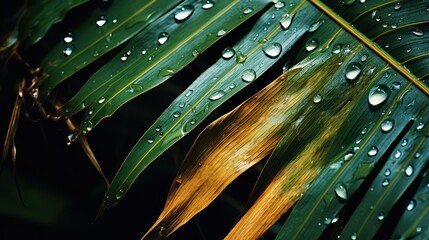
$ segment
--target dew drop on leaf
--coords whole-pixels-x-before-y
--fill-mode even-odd
[[[210,94],[209,100],[214,101],[215,101],[221,98],[225,95],[225,92],[222,90],[217,90],[219,91],[215,91],[211,96]]]
[[[380,212],[377,218],[377,219],[381,221],[384,220],[385,217],[383,212]]]
[[[402,154],[400,150],[396,150],[394,156],[395,159],[399,159]]]
[[[421,122],[421,123],[418,124],[416,128],[417,131],[419,131],[423,129],[424,125],[425,124]]]
[[[339,184],[335,189],[334,188],[336,195],[340,198],[344,200],[347,200],[348,199],[348,195],[347,190],[344,184]]]
[[[124,195],[124,190],[122,189],[120,189],[116,194],[115,196],[116,200],[120,200]]]
[[[408,210],[406,211],[411,211],[415,208],[416,204],[415,200],[411,199],[413,200],[410,200],[409,204],[408,204],[406,209]]]
[[[281,18],[279,22],[283,30],[285,30],[289,29],[292,23],[292,22],[294,15],[284,14]]]
[[[351,160],[354,155],[354,154],[350,152],[350,153],[345,154],[344,159],[345,162],[349,161],[350,160]]]
[[[231,59],[235,54],[235,52],[233,48],[228,48],[230,47],[226,48],[222,51],[222,58],[226,60]]]
[[[389,180],[388,179],[384,179],[381,184],[383,188],[384,187],[385,187],[389,185]]]
[[[368,152],[368,154],[367,152],[368,156],[372,157],[373,156],[377,155],[378,151],[378,148],[374,146],[372,146]]]
[[[385,176],[387,177],[391,175],[391,170],[388,168],[387,168],[384,173],[384,177]]]
[[[141,53],[143,55],[147,53],[147,49],[146,48],[142,48]]]
[[[64,38],[65,39],[63,39],[65,43],[70,43],[72,42],[74,38],[73,39],[73,34],[70,32],[68,32]]]
[[[97,19],[96,23],[97,27],[102,27],[107,21],[106,17],[103,15],[102,15]]]
[[[157,132],[160,132],[162,129],[163,128],[159,125],[158,124],[155,128],[156,133]]]
[[[124,55],[120,58],[121,62],[125,62],[126,61],[128,57],[125,55]]]
[[[316,49],[319,45],[319,41],[317,39],[313,38],[311,39],[309,39],[306,43],[305,47],[308,52],[310,52]]]
[[[416,28],[410,31],[416,36],[421,37],[424,35],[424,31],[422,29]]]
[[[152,137],[151,137],[146,141],[150,144],[152,144],[154,142],[154,138]]]
[[[176,118],[180,117],[181,113],[180,115],[180,112],[177,111],[173,113],[173,117]]]
[[[336,44],[332,49],[332,53],[335,54],[336,54],[340,53],[343,48],[343,45],[341,44]]]
[[[394,120],[390,119],[387,119],[383,121],[381,125],[381,130],[384,132],[388,132],[393,129],[394,125]]]
[[[399,90],[401,86],[401,83],[396,81],[397,82],[393,82],[392,84],[392,88],[395,90]]]
[[[413,166],[411,165],[407,165],[405,169],[404,170],[405,175],[407,176],[411,176],[413,174],[414,170]]]
[[[396,11],[400,10],[402,7],[402,6],[401,2],[398,2],[394,5],[393,9]]]
[[[158,44],[163,45],[169,38],[169,34],[167,32],[163,32],[158,35],[158,39],[157,40]]]
[[[223,29],[222,29],[218,31],[217,34],[218,37],[222,36],[226,34],[226,31]]]
[[[358,63],[351,63],[347,66],[346,70],[346,74],[345,75],[347,82],[352,83],[356,82],[356,81],[360,75],[362,70],[361,69],[361,65]]]
[[[314,96],[313,99],[313,103],[317,104],[321,102],[322,100],[322,96],[318,94]]]
[[[97,102],[100,104],[103,104],[101,103],[105,102],[105,96],[104,98],[103,96],[99,98]]]
[[[276,2],[274,6],[276,9],[280,9],[284,7],[285,5],[285,3],[281,1],[277,1],[279,2]]]
[[[179,23],[183,22],[191,16],[194,11],[194,7],[191,5],[186,5],[181,7],[180,7],[175,11],[174,16],[175,21]]]
[[[273,43],[268,45],[263,48],[263,53],[264,51],[265,55],[271,58],[275,58],[279,56],[282,50],[282,45],[276,42]]]
[[[70,44],[68,44],[68,46],[67,44],[63,50],[63,54],[66,56],[70,56],[73,52],[74,48],[74,45]]]
[[[370,89],[370,90],[368,98],[369,104],[374,107],[376,107],[384,103],[390,95],[390,90],[384,85],[378,85],[374,87]]]
[[[214,6],[214,2],[211,0],[208,0],[204,1],[204,2],[201,7],[203,8],[201,9],[207,10],[213,7]]]
[[[252,11],[253,13],[253,9],[254,8],[248,7],[243,10],[243,14],[245,14],[246,15],[251,13]]]
[[[242,75],[242,80],[245,82],[251,82],[255,80],[256,76],[256,72],[252,69],[248,69],[244,71]]]

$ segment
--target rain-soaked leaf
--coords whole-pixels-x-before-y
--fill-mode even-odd
[[[157,0],[143,1],[124,0],[120,1],[114,1],[106,8],[97,7],[87,18],[74,29],[64,29],[63,35],[58,38],[56,43],[46,55],[43,59],[41,65],[44,74],[42,79],[41,92],[42,98],[49,94],[60,82],[97,59],[107,52],[120,45],[131,38],[154,21],[180,1],[179,0],[165,1],[155,1]]]
[[[237,0],[232,1],[226,0],[215,2],[210,8],[204,7],[207,3],[188,0],[176,7],[132,39],[119,54],[90,78],[80,91],[64,108],[64,115],[69,116],[89,106],[82,124],[76,135],[87,132],[98,124],[102,119],[112,115],[122,105],[165,81],[189,63],[216,41],[266,6],[269,1],[265,0],[260,0],[249,3]],[[277,10],[272,12],[274,17],[272,26],[268,26],[272,30],[276,26],[275,21],[279,19],[283,11]],[[263,35],[254,41],[262,40]],[[252,11],[243,11],[250,8]]]
[[[265,13],[246,36],[232,48],[226,48],[223,52],[221,58],[188,87],[165,111],[161,117],[149,128],[129,154],[111,184],[110,188],[106,194],[101,210],[118,202],[140,173],[163,152],[197,126],[207,115],[233,95],[251,83],[282,56],[290,46],[298,40],[310,27],[320,13],[308,4],[298,4],[280,11],[274,6]],[[283,29],[279,21],[284,15],[285,11],[300,17],[291,25],[298,24],[302,27],[295,30],[291,28]],[[267,24],[268,20],[272,24]],[[115,197],[119,193],[120,197]]]
[[[43,38],[53,24],[61,21],[67,12],[71,9],[89,1],[87,0],[69,0],[65,1],[47,0],[33,0],[29,1],[28,8],[21,22],[19,32],[19,39],[23,40],[27,37],[31,45],[39,41]]]

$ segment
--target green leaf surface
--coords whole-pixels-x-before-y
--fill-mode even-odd
[[[52,25],[62,20],[67,12],[71,9],[89,1],[87,0],[69,0],[65,1],[47,0],[40,0],[38,1],[30,1],[27,11],[20,25],[19,35],[19,39],[23,40],[27,37],[31,45],[37,42],[44,37]]]
[[[382,224],[389,216],[389,214],[396,214],[391,211],[395,204],[418,176],[427,163],[428,155],[426,153],[429,146],[427,127],[423,128],[423,122],[428,122],[429,118],[429,112],[426,111],[423,116],[418,116],[411,128],[403,138],[399,142],[388,157],[387,161],[373,182],[351,217],[351,219],[344,228],[340,236],[346,238],[350,238],[354,236],[358,238],[369,239],[373,238]],[[387,120],[381,124],[381,130],[390,128],[391,124],[398,124],[393,119],[400,119],[400,116],[392,116],[391,120]],[[415,98],[415,104],[422,106],[422,109],[427,109],[429,103],[424,95],[423,98]],[[414,88],[408,90],[406,94],[417,95],[414,91],[418,91]],[[422,158],[418,155],[424,151]],[[384,132],[389,135],[390,130]]]
[[[112,115],[117,109],[130,100],[164,82],[181,69],[195,59],[198,55],[223,36],[266,6],[269,1],[265,0],[260,0],[249,3],[236,0],[232,1],[225,0],[216,2],[211,8],[206,8],[205,2],[198,2],[194,0],[187,0],[161,18],[130,41],[121,53],[116,56],[93,76],[67,105],[64,111],[65,115],[69,116],[81,110],[85,107],[90,106],[86,114],[78,133],[85,133],[95,126],[104,118]],[[177,21],[176,17],[183,12],[181,8],[193,10],[186,20]],[[275,11],[278,19],[282,11]],[[162,37],[163,32],[168,35]]]
[[[249,33],[231,49],[235,52],[234,56],[221,58],[189,86],[165,111],[155,123],[151,126],[134,147],[125,160],[111,184],[110,188],[106,194],[101,210],[114,204],[122,198],[124,194],[137,177],[155,158],[197,126],[206,116],[233,95],[251,83],[286,53],[288,48],[298,40],[316,21],[317,17],[320,13],[309,4],[303,3],[284,8],[279,10],[274,6],[264,13]],[[295,14],[291,26],[285,29],[279,23],[285,12],[289,14]],[[281,44],[281,51],[270,52]],[[300,27],[295,29],[295,24]]]
[[[124,0],[120,1],[112,1],[108,8],[103,8],[99,7],[95,8],[87,18],[74,29],[65,29],[63,37],[58,38],[56,43],[43,59],[41,65],[44,71],[41,88],[41,95],[46,96],[52,91],[54,87],[71,75],[96,60],[104,54],[125,42],[134,36],[140,31],[145,28],[178,3],[180,0],[168,1],[147,0],[143,1]]]
[[[395,227],[392,237],[392,239],[427,239],[429,236],[429,228],[427,223],[429,222],[429,206],[428,202],[429,198],[429,176],[427,171],[426,171],[419,187],[413,198],[409,200],[406,210]],[[428,151],[424,151],[416,153],[416,158],[424,159],[429,160]]]

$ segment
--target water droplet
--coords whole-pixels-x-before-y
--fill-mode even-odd
[[[387,21],[383,23],[382,26],[383,28],[387,28],[388,26],[388,22]]]
[[[412,175],[414,170],[412,165],[407,165],[405,169],[404,170],[406,176],[410,176]]]
[[[83,123],[83,133],[85,133],[85,134],[90,131],[93,127],[93,123],[91,121],[87,121]]]
[[[315,23],[309,27],[308,32],[313,32],[317,30],[321,25],[324,21],[319,21]]]
[[[395,159],[399,159],[401,155],[401,151],[400,150],[396,150],[394,156]]]
[[[377,107],[384,103],[390,95],[390,90],[384,85],[378,85],[370,89],[368,98],[369,104],[374,107]]]
[[[180,117],[181,113],[180,115],[180,112],[177,111],[173,113],[173,117],[176,118]]]
[[[215,91],[209,98],[209,100],[214,101],[215,101],[221,98],[225,95],[225,92],[222,90],[217,90],[219,91]]]
[[[394,5],[393,9],[396,11],[400,10],[402,7],[402,6],[401,2],[398,2]]]
[[[385,217],[383,212],[380,212],[377,218],[377,219],[381,221],[384,220]]]
[[[184,102],[180,102],[179,104],[179,108],[183,108],[185,105],[185,103]]]
[[[386,120],[382,122],[381,126],[381,130],[384,132],[388,132],[393,129],[394,125],[394,120],[390,119],[386,119]]]
[[[96,23],[97,27],[100,27],[104,25],[107,21],[106,17],[103,15],[102,15],[97,19]]]
[[[344,160],[346,162],[352,159],[354,155],[354,154],[350,152],[346,154],[345,153]]]
[[[202,9],[207,10],[213,7],[214,6],[214,2],[210,0],[206,0],[202,5]]]
[[[357,238],[357,233],[353,233],[351,237],[352,240],[356,240]]]
[[[255,80],[256,76],[256,72],[252,69],[248,69],[244,71],[242,75],[242,80],[245,82],[253,82],[251,81]]]
[[[347,190],[344,184],[339,184],[335,189],[334,188],[336,195],[340,198],[344,200],[347,200],[348,199],[348,195]]]
[[[93,57],[96,57],[100,55],[98,51],[95,51],[93,55]]]
[[[343,45],[341,44],[336,44],[332,49],[332,53],[335,54],[336,54],[340,53],[343,48]]]
[[[347,66],[346,70],[346,74],[345,75],[347,82],[352,83],[356,82],[356,81],[360,75],[362,70],[361,69],[361,65],[358,63],[351,63]]]
[[[74,38],[73,39],[73,34],[70,32],[68,32],[64,38],[65,39],[63,39],[65,43],[70,43],[72,42]]]
[[[154,138],[152,137],[151,137],[146,141],[150,144],[152,144],[154,142]]]
[[[406,208],[408,210],[406,211],[411,211],[415,208],[416,204],[415,200],[411,199],[413,200],[410,200],[410,201]]]
[[[126,61],[128,57],[125,55],[124,55],[120,58],[121,62],[125,62]]]
[[[116,18],[112,20],[112,23],[115,24],[118,22],[117,18]]]
[[[156,132],[160,132],[162,129],[163,128],[159,125],[157,125],[155,129]]]
[[[144,89],[143,88],[140,84],[133,84],[129,86],[128,86],[126,90],[126,92],[131,93],[139,92]]]
[[[326,217],[325,219],[324,217],[324,224],[327,225],[331,224],[332,220],[331,222],[331,219]]]
[[[419,233],[423,230],[422,229],[421,227],[417,227],[416,230],[417,233]]]
[[[425,124],[421,122],[421,123],[418,124],[416,128],[417,131],[419,131],[423,129],[424,125]]]
[[[284,7],[285,5],[285,3],[281,1],[277,1],[274,6],[276,9],[280,9]]]
[[[233,82],[229,87],[229,89],[234,89],[236,86]]]
[[[292,23],[292,22],[294,15],[284,14],[281,18],[279,22],[283,30],[285,30],[289,29]]]
[[[368,156],[372,157],[373,156],[377,155],[378,151],[378,148],[374,146],[372,146],[368,152],[368,154],[367,152]]]
[[[198,50],[196,49],[195,48],[192,52],[192,56],[196,58],[196,56],[197,58],[199,54],[200,54]]]
[[[196,119],[194,117],[189,123],[191,124],[189,125],[194,125],[196,123]]]
[[[385,176],[387,177],[391,175],[391,170],[388,168],[387,168],[384,173],[384,177]]]
[[[231,59],[235,54],[235,52],[233,48],[228,48],[230,47],[226,48],[222,51],[222,58],[226,60]]]
[[[333,218],[331,222],[331,223],[335,223],[339,220],[339,216],[337,216]]]
[[[410,31],[416,36],[420,37],[424,35],[424,31],[422,29],[416,28]]]
[[[192,95],[193,91],[194,90],[190,90],[185,94],[186,97],[190,97],[188,96]]]
[[[401,83],[396,81],[397,82],[393,82],[392,84],[392,88],[396,90],[399,90],[401,86]]]
[[[99,98],[97,102],[100,104],[103,104],[101,103],[105,102],[105,100],[106,100],[104,96],[103,96]]]
[[[420,153],[416,153],[415,156],[415,158],[420,158],[421,154]]]
[[[241,52],[239,50],[236,55],[236,63],[241,64],[243,64],[246,60],[247,58],[248,57]]]
[[[407,139],[403,139],[402,144],[401,142],[401,146],[405,147],[408,143],[408,140]]]
[[[253,9],[254,8],[248,7],[243,10],[243,14],[245,14],[246,15],[251,13],[252,11],[253,13]]]
[[[318,94],[314,96],[313,99],[313,103],[317,104],[321,102],[322,100],[322,96]]]
[[[158,35],[158,41],[157,39],[158,44],[163,45],[169,38],[169,34],[167,32],[163,32]]]
[[[116,200],[120,200],[124,195],[124,190],[122,189],[120,189],[115,196]]]
[[[305,47],[308,52],[310,52],[316,49],[319,45],[319,41],[317,39],[313,38],[311,39],[310,39],[306,42],[306,46]]]
[[[67,44],[63,50],[63,54],[66,56],[70,56],[73,52],[74,48],[74,45],[70,44],[68,44],[68,46]]]
[[[412,51],[412,47],[408,47],[406,50],[407,53],[410,53]]]
[[[179,23],[183,22],[191,16],[194,11],[194,7],[191,5],[184,5],[186,6],[178,7],[180,8],[176,10],[174,14],[174,18],[177,23]]]
[[[365,54],[361,56],[361,62],[365,62],[368,58],[368,56],[369,55]]]
[[[182,175],[180,174],[176,177],[175,181],[179,184],[181,184],[183,180],[182,177]]]
[[[388,179],[384,179],[381,184],[384,188],[385,187],[389,185],[389,180]]]
[[[92,115],[94,111],[93,107],[90,107],[88,111],[88,115]]]
[[[145,55],[147,53],[147,49],[146,48],[142,48],[141,53],[143,55]]]
[[[263,49],[264,54],[265,52],[265,55],[271,58],[275,58],[279,56],[282,50],[282,45],[276,42],[275,42],[271,44],[267,46],[266,45]]]
[[[217,34],[218,37],[222,36],[226,34],[226,31],[223,29],[222,29],[218,31]]]

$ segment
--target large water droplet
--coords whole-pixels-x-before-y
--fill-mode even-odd
[[[316,49],[319,45],[319,41],[317,39],[313,38],[311,39],[310,39],[306,42],[306,46],[305,47],[308,52],[310,52]]]
[[[103,96],[99,98],[97,102],[99,103],[97,104],[101,104],[104,103],[106,99],[105,98],[104,96]]]
[[[413,173],[414,169],[412,165],[407,165],[405,169],[404,170],[405,175],[407,176],[411,176]]]
[[[122,189],[120,189],[115,196],[116,200],[120,200],[124,195],[124,190]]]
[[[377,107],[384,103],[390,95],[390,89],[385,85],[378,85],[370,89],[369,95],[368,98],[369,104],[374,107]]]
[[[222,90],[217,90],[219,91],[215,91],[211,96],[210,94],[209,100],[215,101],[221,98],[225,95],[225,92]]]
[[[322,96],[318,94],[314,96],[313,99],[313,103],[317,104],[321,102],[322,100]]]
[[[420,37],[424,35],[424,31],[422,29],[416,28],[410,31],[416,36]]]
[[[243,10],[243,14],[245,14],[246,15],[251,13],[252,11],[253,13],[253,9],[254,8],[248,7]]]
[[[361,65],[358,63],[350,63],[347,67],[345,76],[347,81],[351,83],[357,82],[356,81],[360,75],[362,70],[361,69]]]
[[[374,146],[372,146],[368,152],[368,154],[367,152],[368,156],[372,157],[373,156],[377,155],[378,151],[378,148]]]
[[[169,39],[169,34],[167,32],[163,32],[158,35],[158,40],[157,40],[160,45],[163,45],[166,41],[167,43],[168,37]]]
[[[242,75],[242,80],[245,82],[253,82],[251,81],[255,80],[256,76],[256,72],[252,69],[248,69],[244,71]]]
[[[63,50],[63,54],[66,56],[70,56],[73,52],[74,48],[74,45],[70,44],[68,44],[68,46],[67,44]]]
[[[214,6],[214,2],[210,0],[206,0],[202,5],[202,9],[207,10],[213,7]]]
[[[120,62],[125,62],[126,61],[128,57],[126,55],[122,55],[124,56],[121,56],[120,60],[122,61]]]
[[[410,200],[409,204],[408,204],[406,209],[408,210],[406,211],[411,211],[415,208],[416,204],[415,200],[411,199],[413,200]]]
[[[97,27],[100,27],[104,25],[107,21],[106,17],[103,15],[102,15],[97,19],[96,23]]]
[[[226,60],[231,59],[235,54],[235,52],[233,48],[228,48],[230,47],[226,48],[222,51],[222,58]]]
[[[344,160],[346,162],[350,160],[351,160],[354,155],[353,153],[347,153],[346,155],[345,153]]]
[[[73,39],[73,34],[70,32],[68,32],[64,38],[65,39],[63,39],[65,43],[70,43],[72,42],[74,38]]]
[[[152,137],[151,137],[146,141],[150,144],[152,144],[154,142],[154,138]]]
[[[177,111],[173,113],[173,117],[176,118],[180,117],[181,113],[180,115],[180,112]]]
[[[194,11],[194,7],[191,5],[184,5],[186,6],[178,7],[180,8],[176,10],[174,14],[174,18],[176,22],[180,23],[184,21],[190,17]]]
[[[386,119],[386,120],[382,122],[381,126],[381,130],[384,132],[388,132],[393,129],[394,125],[394,120],[390,119]]]
[[[348,199],[348,195],[346,187],[344,184],[340,184],[334,189],[336,194],[339,198],[340,198],[344,200],[347,200]]]
[[[263,53],[264,51],[265,55],[271,58],[275,58],[279,56],[282,50],[282,45],[276,42],[273,43],[268,45],[263,48]]]
[[[385,187],[389,185],[389,180],[388,179],[384,179],[381,184],[383,188],[384,187]]]
[[[381,221],[384,220],[385,217],[383,212],[380,212],[377,218],[377,219]]]
[[[279,22],[283,30],[287,30],[291,26],[294,15],[295,14],[290,15],[288,14],[284,14],[281,18]]]

